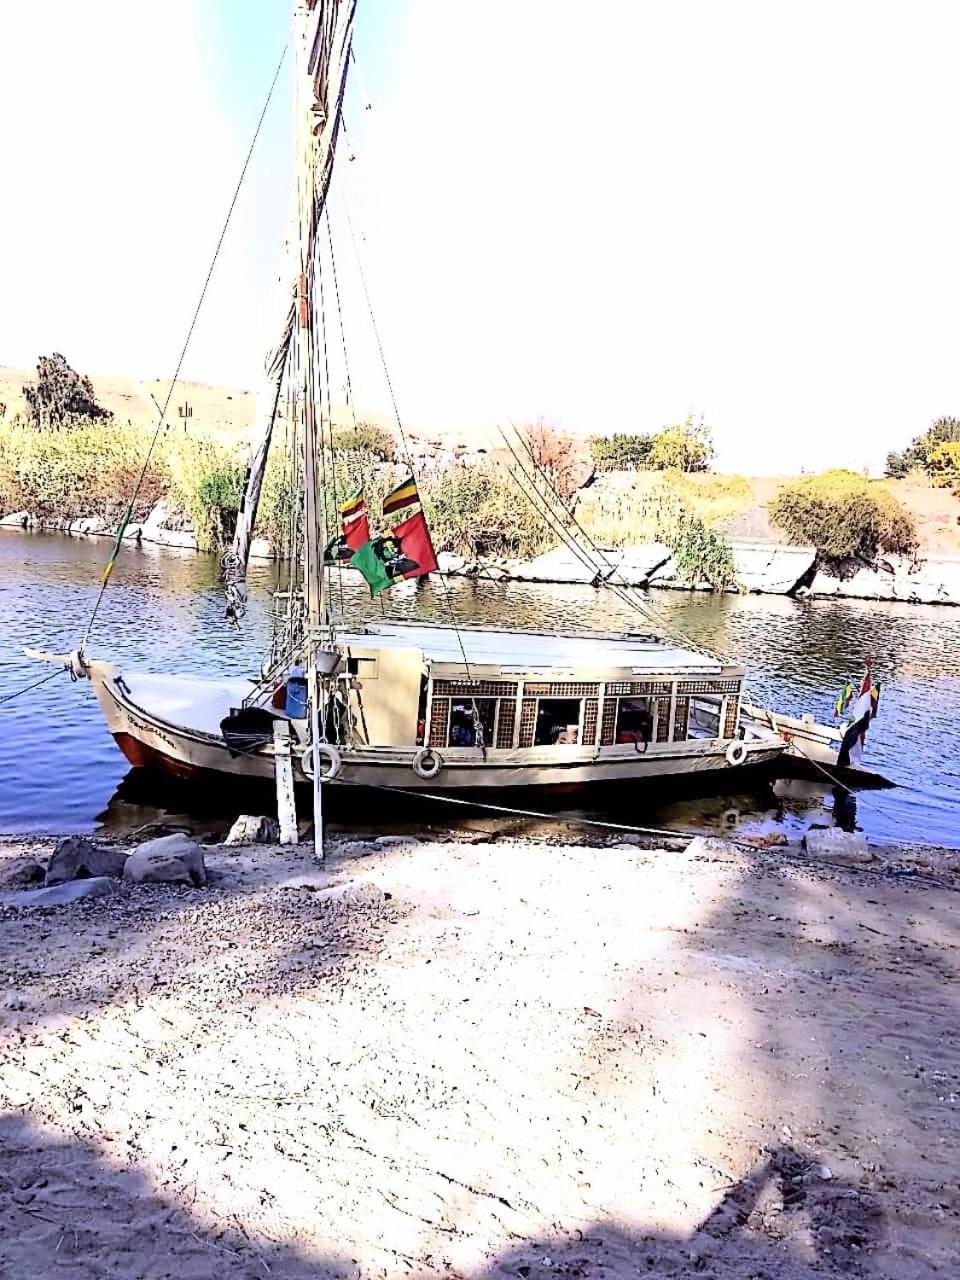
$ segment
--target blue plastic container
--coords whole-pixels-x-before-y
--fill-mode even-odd
[[[306,718],[307,712],[307,694],[308,686],[303,667],[296,665],[291,668],[287,680],[286,689],[285,712],[290,718],[301,719]]]

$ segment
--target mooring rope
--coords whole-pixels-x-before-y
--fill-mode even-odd
[[[179,382],[183,365],[232,217],[287,52],[287,43],[281,53],[233,194],[180,354],[155,430],[127,508],[119,526],[113,549],[103,572],[99,591],[79,649],[80,653],[84,652],[122,545],[123,538],[132,517],[134,506],[141,489],[155,448],[166,423],[166,417],[174,391]]]
[[[36,681],[18,690],[0,697],[0,706],[7,704],[41,686],[52,680],[56,677],[69,671],[69,667],[62,667],[48,674]]]

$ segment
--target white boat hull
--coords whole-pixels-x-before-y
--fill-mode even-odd
[[[341,747],[342,766],[336,783],[429,792],[534,788],[577,789],[587,786],[721,772],[734,773],[775,760],[785,749],[781,738],[771,734],[742,743],[746,756],[740,765],[730,765],[726,756],[729,740],[715,739],[650,744],[644,752],[625,744],[610,746],[556,746],[482,752],[476,748],[445,748],[438,751],[444,765],[435,778],[423,779],[412,768],[418,747]],[[91,661],[88,671],[111,733],[130,762],[137,767],[156,768],[185,780],[213,774],[226,778],[272,781],[276,771],[271,743],[249,754],[231,751],[209,717],[228,713],[231,696],[251,687],[243,681],[183,681],[182,706],[197,710],[196,688],[207,685],[212,699],[220,698],[219,709],[210,711],[202,727],[189,727],[166,717],[176,714],[171,692],[177,687],[177,677],[143,677],[166,691],[171,710],[161,717],[138,701],[117,668],[111,664]],[[307,784],[300,757],[300,723],[293,720],[295,782]]]
[[[818,764],[836,767],[842,736],[838,729],[815,722],[812,717],[798,718],[784,715],[744,703],[741,709],[741,721],[751,732],[776,733],[784,740],[789,755]]]

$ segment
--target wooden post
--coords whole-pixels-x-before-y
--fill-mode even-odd
[[[677,694],[678,687],[676,681],[671,682],[671,690],[668,715],[669,719],[667,741],[671,742],[675,741]]]
[[[290,845],[298,842],[298,829],[295,803],[290,734],[290,727],[288,721],[277,719],[274,724],[274,747],[277,795],[277,806],[281,845]]]

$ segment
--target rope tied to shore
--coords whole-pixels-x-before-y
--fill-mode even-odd
[[[74,681],[76,677],[69,666],[65,666],[48,674],[36,681],[18,690],[0,697],[0,706],[5,705],[47,683],[62,674],[70,673]]]

